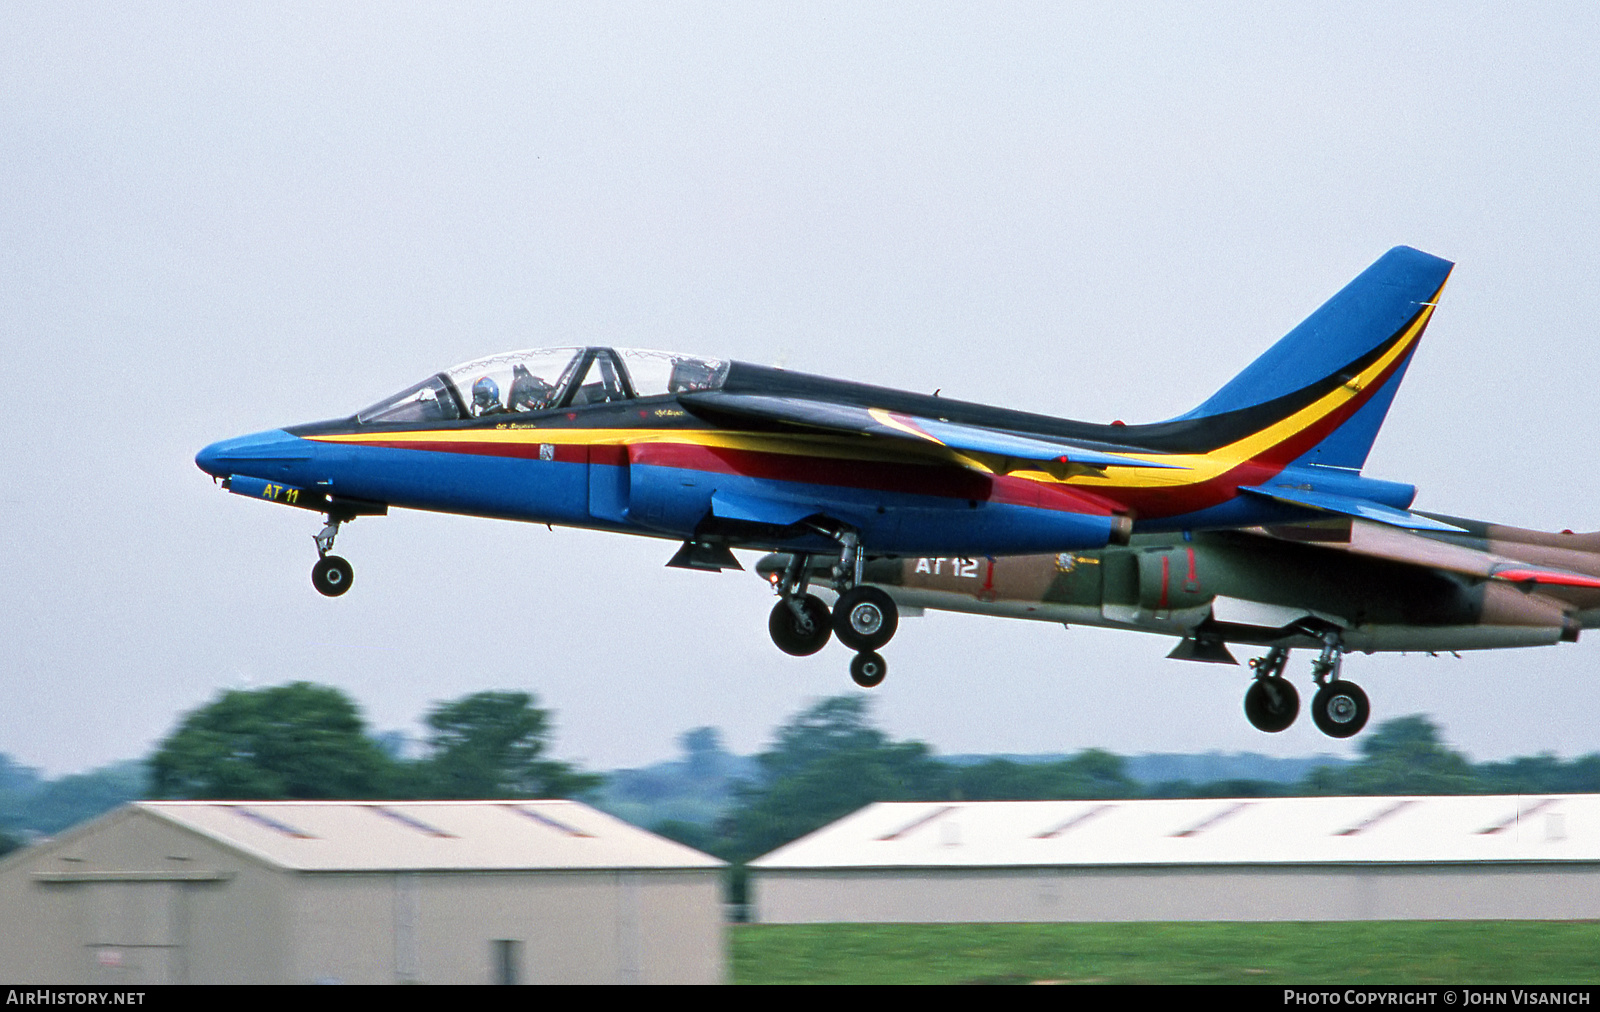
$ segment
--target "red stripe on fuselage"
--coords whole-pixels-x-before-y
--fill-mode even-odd
[[[1285,467],[1306,454],[1330,435],[1370,401],[1409,359],[1415,348],[1398,358],[1374,381],[1340,407],[1252,458],[1210,480],[1183,486],[1154,488],[1121,488],[1116,490],[1116,499],[1126,504],[1139,518],[1152,519],[1179,516],[1206,509],[1235,498],[1239,487],[1265,484],[1282,472]]]
[[[620,466],[629,463],[815,485],[825,485],[1013,505],[1096,515],[1109,515],[1117,510],[1116,502],[1093,492],[1003,475],[986,475],[961,466],[865,460],[708,446],[694,443],[651,442],[628,445],[547,444],[555,461]],[[521,459],[541,459],[541,443],[513,442],[372,440],[358,445]]]

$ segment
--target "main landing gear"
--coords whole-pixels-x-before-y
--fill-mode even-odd
[[[795,656],[806,656],[820,651],[832,635],[857,653],[850,666],[852,680],[864,688],[876,687],[886,676],[887,664],[877,651],[891,640],[898,627],[898,610],[892,598],[879,588],[859,584],[864,561],[856,534],[847,531],[836,534],[842,549],[840,559],[832,573],[833,586],[841,592],[831,614],[825,602],[807,591],[810,577],[810,556],[804,553],[793,553],[789,564],[775,582],[779,599],[769,616],[769,631],[778,649]]]
[[[1337,633],[1329,632],[1323,636],[1323,650],[1312,666],[1313,678],[1318,688],[1310,707],[1313,721],[1323,733],[1336,738],[1348,738],[1360,732],[1370,717],[1370,704],[1364,691],[1354,683],[1339,678],[1343,648]],[[1266,656],[1249,662],[1256,676],[1244,698],[1244,709],[1250,724],[1265,732],[1281,732],[1293,724],[1299,709],[1299,694],[1282,675],[1289,653],[1287,648],[1273,647]]]
[[[316,590],[325,596],[336,597],[347,592],[353,579],[353,569],[350,563],[341,557],[330,554],[342,520],[331,518],[319,534],[313,536],[318,550],[319,559],[312,569],[312,583]]]
[[[1298,714],[1299,696],[1292,684],[1281,675],[1288,658],[1288,649],[1274,646],[1266,657],[1253,659],[1249,663],[1255,674],[1255,679],[1245,696],[1244,707],[1247,718],[1257,729],[1272,733],[1281,732],[1293,724]]]

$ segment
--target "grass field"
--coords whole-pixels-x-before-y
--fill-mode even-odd
[[[1523,984],[1600,982],[1600,922],[1457,921],[1453,922],[866,925],[735,925],[729,929],[733,981],[744,984],[815,983],[948,984],[967,983]]]

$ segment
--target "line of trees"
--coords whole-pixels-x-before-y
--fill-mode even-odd
[[[161,743],[149,763],[151,794],[158,798],[339,799],[437,799],[573,797],[601,786],[603,778],[545,756],[553,730],[550,715],[529,692],[484,691],[435,706],[424,718],[429,731],[425,756],[412,760],[385,750],[368,734],[356,705],[337,688],[298,682],[259,690],[231,690],[184,717],[177,729]]]
[[[420,756],[408,757],[397,735],[385,742],[370,735],[356,705],[337,688],[300,682],[256,690],[230,690],[185,716],[149,759],[46,783],[0,755],[0,853],[20,842],[19,828],[50,834],[134,798],[334,799],[339,798],[436,799],[582,797],[651,829],[737,864],[776,848],[876,800],[1013,800],[1372,794],[1600,793],[1600,754],[1564,762],[1550,754],[1475,765],[1447,746],[1434,722],[1419,714],[1385,722],[1358,740],[1358,760],[1316,768],[1297,782],[1250,780],[1142,782],[1130,775],[1126,758],[1095,748],[1049,762],[941,759],[922,741],[894,741],[873,723],[869,696],[856,694],[820,700],[778,728],[768,749],[750,759],[727,754],[715,728],[698,728],[683,734],[684,761],[604,776],[549,757],[553,716],[528,692],[486,691],[438,704],[423,718],[428,730]]]

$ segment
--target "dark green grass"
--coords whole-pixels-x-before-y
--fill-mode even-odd
[[[1024,983],[1467,984],[1593,983],[1600,979],[1600,922],[1459,921],[1425,922],[1384,922],[870,925],[735,925],[730,928],[732,976],[735,983],[872,983],[895,984]]]

